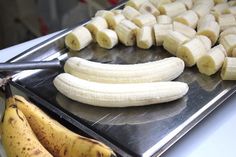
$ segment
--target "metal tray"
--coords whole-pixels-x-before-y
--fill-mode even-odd
[[[64,71],[62,70],[29,70],[11,74],[14,78],[11,84],[23,93],[38,105],[56,118],[65,125],[74,128],[75,130],[102,141],[114,149],[119,156],[141,156],[145,157],[154,156],[159,156],[206,116],[236,91],[236,84],[232,81],[222,81],[218,73],[210,77],[200,74],[195,66],[192,68],[185,68],[184,73],[175,80],[180,81],[187,82],[190,88],[186,96],[181,99],[172,102],[142,107],[116,108],[107,108],[91,106],[70,100],[58,92],[54,87],[52,82],[55,76]],[[85,49],[80,52],[70,52],[64,45],[64,36],[69,33],[71,29],[69,29],[34,47],[9,61],[10,62],[20,61],[51,60],[58,57],[64,60],[71,56],[76,56],[97,62],[103,62],[109,64],[119,63],[120,64],[126,64],[139,63],[162,59],[162,58],[172,56],[161,47],[153,47],[148,50],[143,50],[136,47],[126,47],[120,44],[111,50],[106,50],[93,43]]]

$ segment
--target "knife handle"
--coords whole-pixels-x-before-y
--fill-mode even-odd
[[[40,61],[26,62],[22,62],[6,63],[0,63],[0,72],[3,71],[13,71],[24,70],[41,69],[54,69],[61,68],[62,66],[60,60],[56,59],[55,60],[47,61]]]

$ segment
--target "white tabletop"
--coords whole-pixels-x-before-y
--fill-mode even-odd
[[[161,156],[168,157],[236,157],[236,94],[234,94],[225,102],[215,110],[183,137],[175,144],[169,149]],[[58,33],[58,32],[52,34],[23,43],[6,49],[0,50],[0,62],[4,62],[12,57],[45,40],[49,38]]]

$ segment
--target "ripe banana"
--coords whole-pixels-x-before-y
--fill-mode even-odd
[[[236,80],[236,58],[232,57],[226,57],[224,61],[223,66],[221,70],[221,76],[222,80]]]
[[[197,37],[202,43],[205,47],[205,48],[208,52],[211,48],[211,44],[212,46],[211,41],[208,37],[201,35],[196,35],[196,39]]]
[[[220,40],[219,38],[220,42],[222,38],[227,35],[232,34],[236,35],[236,27],[231,27],[226,29],[220,33]]]
[[[185,6],[189,11],[193,6],[193,0],[175,0],[181,2],[184,4],[185,4]]]
[[[98,43],[100,47],[104,48],[109,49],[113,48],[118,42],[118,38],[116,32],[110,29],[104,29],[102,30],[97,32],[97,43]]]
[[[224,10],[228,8],[229,8],[229,4],[227,3],[218,3],[220,4],[216,4],[211,10],[210,13],[213,14],[217,19],[222,13],[223,15]]]
[[[194,65],[195,65],[199,58],[206,54],[208,50],[207,50],[205,46],[202,42],[198,37],[196,37],[192,39],[179,47],[177,51],[176,56],[184,60],[186,66],[190,67]]]
[[[194,11],[190,10],[189,10],[185,12],[184,12],[176,17],[175,17],[174,21],[176,21],[184,24],[188,26],[193,28],[194,29],[196,28],[198,20],[198,16],[197,15]]]
[[[163,44],[164,49],[165,49],[170,53],[175,56],[178,49],[180,45],[181,45],[190,40],[190,39],[181,33],[176,31],[171,31],[165,36]]]
[[[153,27],[155,39],[156,46],[161,46],[163,43],[165,37],[169,32],[173,30],[173,25],[171,24],[155,24]]]
[[[126,18],[129,20],[131,20],[140,15],[142,14],[139,12],[139,11],[132,7],[128,6],[127,6],[123,9],[122,13],[125,17]]]
[[[222,31],[230,27],[236,26],[236,20],[233,14],[222,14],[224,15],[220,15],[217,20],[220,26],[220,30]]]
[[[140,27],[147,26],[154,26],[152,25],[156,24],[156,20],[155,16],[149,13],[145,13],[145,14],[140,15],[136,17],[132,20],[133,23]]]
[[[225,57],[226,53],[224,48],[221,44],[214,47],[206,54],[201,57],[197,60],[197,65],[198,69],[200,72],[209,76],[214,74],[220,69],[223,64]]]
[[[235,49],[236,45],[236,35],[232,34],[228,34],[230,35],[226,35],[221,38],[220,43],[221,44],[223,45],[227,53],[227,56],[230,56],[228,57],[232,56],[232,51],[234,47]]]
[[[88,29],[82,26],[80,26],[76,28],[70,33],[65,37],[65,42],[66,46],[70,48],[70,49],[74,51],[78,51],[84,48],[89,45],[92,41],[92,37],[91,34]]]
[[[105,18],[107,21],[107,17],[110,16],[114,16],[115,15],[112,11],[104,10],[99,10],[95,13],[95,17],[97,17],[97,16]]]
[[[160,6],[162,6],[164,4],[170,3],[173,1],[169,0],[149,0],[159,11]]]
[[[195,37],[196,33],[195,29],[192,28],[179,22],[174,21],[173,24],[173,30],[181,33],[187,37],[191,39],[191,38]]]
[[[212,14],[209,14],[205,15],[206,16],[200,18],[197,25],[197,30],[199,30],[199,28],[202,24],[212,21],[216,21],[214,16]]]
[[[172,80],[176,78],[183,72],[184,68],[184,62],[180,59],[176,57],[172,57],[156,61],[149,62],[145,63],[133,64],[126,65],[118,64],[107,64],[89,61],[81,58],[75,57],[70,57],[66,62],[64,66],[64,70],[65,72],[73,75],[83,79],[90,80],[95,82],[114,83],[140,83],[160,81],[168,81]]]
[[[203,17],[208,14],[209,14],[211,9],[214,5],[214,1],[213,3],[210,1],[202,1],[198,3],[195,3],[192,9],[198,16],[199,18]]]
[[[149,49],[154,43],[154,34],[152,29],[153,28],[149,26],[145,26],[139,29],[137,29],[136,37],[137,45],[140,48],[145,49]]]
[[[126,20],[122,20],[115,28],[115,31],[117,34],[120,42],[127,46],[133,46],[135,44],[136,38],[136,31],[138,28],[138,26],[134,24],[134,23],[130,21],[125,19]]]
[[[129,0],[126,4],[126,6],[129,6],[134,8],[138,10],[142,4],[148,1],[149,0]]]
[[[43,111],[33,104],[29,102],[20,96],[14,96],[15,98],[17,107],[23,112],[27,119],[32,129],[39,140],[53,156],[62,157],[82,157],[86,156],[91,157],[95,157],[100,156],[105,157],[109,157],[114,154],[112,150],[101,142],[88,138],[79,135],[69,130],[56,121],[51,118],[43,112]]]
[[[219,35],[220,31],[220,27],[218,23],[214,21],[210,21],[204,20],[205,21],[201,23],[198,28],[197,34],[199,35],[203,35],[207,37],[211,40],[212,45],[213,45],[217,42]]]
[[[159,11],[151,2],[147,1],[148,2],[143,3],[139,9],[139,12],[143,14],[148,13],[152,14],[152,15],[156,16],[160,15],[160,12]]]
[[[32,130],[24,114],[17,108],[16,104],[7,104],[8,106],[5,111],[1,126],[2,132],[1,138],[3,146],[7,155],[7,157],[53,157],[43,146],[39,141]]]
[[[107,22],[109,26],[109,28],[114,30],[117,25],[123,20],[125,19],[124,15],[120,14],[116,14],[118,15],[108,15],[107,18]]]
[[[156,17],[157,23],[158,24],[171,24],[172,22],[172,18],[168,17],[170,16],[164,15],[160,15]]]
[[[98,16],[93,18],[92,19],[86,26],[86,27],[90,32],[91,33],[94,40],[95,42],[96,40],[96,36],[97,32],[103,29],[108,28],[108,25],[106,20],[105,19],[105,18]]]
[[[87,81],[66,73],[62,73],[57,76],[54,80],[54,84],[58,91],[59,91],[63,94],[69,98],[83,103],[92,105],[96,106],[109,107],[119,107],[140,106],[154,104],[167,102],[172,101],[178,99],[182,97],[186,94],[188,90],[188,86],[186,83],[178,82],[164,82],[142,83],[118,84],[110,84],[94,82]]]
[[[172,17],[172,18],[177,16],[186,11],[186,8],[184,4],[180,2],[176,1],[175,2],[164,4],[159,7],[159,10],[161,14],[164,14],[169,16]]]

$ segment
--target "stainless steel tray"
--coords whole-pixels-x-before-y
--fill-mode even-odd
[[[110,146],[121,156],[141,156],[146,157],[160,155],[165,151],[219,105],[236,91],[236,83],[232,81],[221,81],[218,73],[210,77],[200,74],[195,66],[192,68],[185,68],[184,73],[179,77],[176,80],[188,83],[190,89],[187,95],[181,99],[170,103],[166,103],[142,107],[116,108],[104,108],[91,106],[70,100],[58,92],[53,85],[52,81],[55,76],[64,70],[28,70],[12,74],[14,77],[12,85],[28,96],[31,100],[36,102],[41,107],[45,109],[50,113],[63,120],[64,125],[72,125],[89,136],[101,140]],[[69,52],[64,45],[64,36],[69,33],[69,29],[34,47],[11,60],[11,62],[18,61],[49,60],[60,57],[66,59],[71,56],[76,56],[98,62],[104,62],[108,64],[112,64],[116,63],[123,64],[128,64],[146,62],[172,56],[161,47],[153,47],[149,50],[143,50],[136,47],[126,47],[122,45],[117,46],[111,50],[106,50],[101,48],[96,44],[92,44],[80,52]]]

